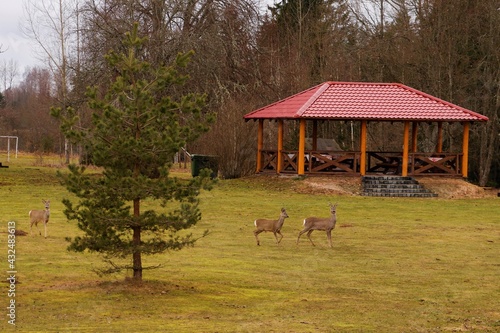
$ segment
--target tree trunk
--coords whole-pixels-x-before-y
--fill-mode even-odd
[[[498,135],[497,120],[495,116],[490,119],[490,124],[486,125],[482,135],[481,136],[480,158],[479,169],[479,181],[478,179],[479,186],[486,186],[488,182],[495,151],[496,144]]]
[[[138,281],[142,281],[142,264],[141,251],[137,249],[136,249],[133,254],[133,276],[134,280]],[[139,245],[141,240],[140,236],[141,232],[140,227],[134,227],[133,230],[133,242],[135,246]]]
[[[142,262],[140,246],[141,244],[141,226],[135,226],[132,228],[133,232],[133,244],[134,248],[133,257],[133,276],[134,280],[139,282],[142,281]],[[140,199],[134,199],[134,217],[139,217],[140,211]]]

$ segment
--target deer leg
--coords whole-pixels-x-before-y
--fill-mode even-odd
[[[44,230],[45,238],[47,238],[47,223],[44,223]]]
[[[332,248],[331,232],[331,230],[327,230],[326,232],[329,243],[330,248]]]
[[[39,233],[40,236],[41,234],[41,232],[39,228],[38,227],[38,222],[36,222],[35,225],[37,229],[37,230]]]
[[[277,238],[277,243],[278,245],[281,241],[283,237],[283,236],[280,231],[281,230],[278,230],[275,232],[281,236],[279,240]],[[275,236],[276,238],[276,233]]]
[[[315,245],[312,240],[310,236],[311,234],[314,230],[313,228],[313,230],[309,230],[307,234],[307,236],[313,246],[315,246]]]
[[[260,244],[258,237],[258,234],[262,231],[255,230],[254,233],[257,243],[258,247]]]
[[[280,245],[279,244],[279,241],[277,235],[277,231],[273,231],[274,237],[275,235],[276,244]]]
[[[299,232],[296,244],[298,245],[299,241],[300,238],[303,233],[307,232],[307,229],[305,229]]]

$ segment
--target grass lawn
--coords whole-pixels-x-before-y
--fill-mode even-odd
[[[211,234],[196,243],[195,247],[142,259],[145,265],[162,265],[159,269],[145,271],[143,285],[136,285],[128,278],[131,272],[99,278],[92,270],[103,266],[102,259],[97,255],[68,252],[65,237],[78,235],[79,229],[65,220],[61,199],[69,195],[54,176],[56,168],[43,165],[60,163],[58,158],[31,159],[23,154],[17,160],[11,158],[10,169],[0,169],[0,212],[2,227],[0,241],[4,256],[2,273],[5,277],[0,302],[3,313],[0,331],[39,332],[421,332],[500,332],[500,198],[454,199],[371,198],[367,197],[301,194],[293,189],[300,180],[258,176],[234,180],[220,180],[212,191],[202,193],[202,220],[190,231],[199,236],[208,228]],[[48,239],[38,235],[16,237],[16,275],[15,298],[8,297],[7,221],[15,221],[17,230],[29,231],[28,210],[44,208],[41,199],[51,199],[51,219],[48,226]],[[328,216],[328,202],[337,203],[337,227],[332,234],[333,248],[329,248],[325,233],[316,231],[311,234],[317,246],[313,248],[305,235],[295,244],[304,217],[311,215]],[[260,233],[261,247],[255,245],[253,220],[260,217],[278,219],[280,207],[286,207],[289,216],[282,230],[284,237],[280,245],[276,246],[272,233]],[[7,308],[11,299],[16,299],[15,327],[8,323]],[[190,177],[189,173],[180,173],[179,177]]]

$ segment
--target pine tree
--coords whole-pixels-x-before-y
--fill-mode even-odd
[[[132,32],[126,34],[123,43],[127,53],[110,52],[106,58],[116,75],[105,96],[99,98],[98,87],[89,88],[87,94],[92,111],[92,125],[85,129],[77,128],[78,120],[73,110],[53,110],[53,115],[61,119],[61,127],[66,136],[75,142],[81,144],[91,156],[93,164],[103,169],[102,175],[90,176],[84,166],[69,165],[69,173],[59,173],[62,182],[79,200],[75,203],[67,199],[63,200],[66,218],[76,222],[85,235],[67,239],[70,243],[68,249],[79,252],[88,251],[102,254],[112,266],[110,272],[132,267],[134,279],[141,282],[143,268],[142,255],[158,254],[170,249],[178,250],[195,242],[194,236],[179,236],[178,231],[192,227],[201,219],[197,198],[202,188],[210,188],[208,172],[189,180],[181,180],[171,176],[169,172],[175,153],[208,129],[211,117],[203,112],[205,95],[189,94],[175,98],[188,76],[179,74],[179,69],[187,65],[191,54],[180,54],[172,66],[153,67],[140,57],[145,54],[147,39],[138,37],[136,25]],[[115,265],[111,259],[132,257],[132,265]],[[153,202],[159,203],[160,210],[143,210],[143,201],[148,199],[148,207]]]

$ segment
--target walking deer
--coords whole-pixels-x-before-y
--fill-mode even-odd
[[[327,237],[329,242],[329,246],[332,247],[331,235],[331,231],[335,228],[336,222],[336,210],[337,204],[333,205],[330,202],[330,211],[331,215],[329,218],[325,218],[309,217],[305,219],[303,225],[304,225],[304,229],[298,233],[297,245],[301,236],[301,235],[307,232],[307,236],[314,247],[315,245],[310,236],[314,230],[321,230],[326,231]]]
[[[46,201],[42,199],[42,203],[43,202],[45,206],[45,210],[32,210],[29,212],[30,222],[30,235],[32,235],[32,227],[34,223],[37,228],[38,231],[38,223],[41,222],[45,225],[44,226],[45,238],[47,238],[47,223],[49,222],[50,212],[50,200]],[[40,234],[41,236],[41,232],[39,230]]]
[[[257,229],[253,231],[258,245],[260,245],[260,241],[257,235],[264,231],[268,232],[269,231],[273,232],[277,243],[278,245],[283,237],[281,233],[281,229],[284,223],[285,218],[289,217],[286,212],[285,208],[282,208],[278,220],[256,219],[254,223]],[[278,240],[277,234],[278,234],[282,237]]]

